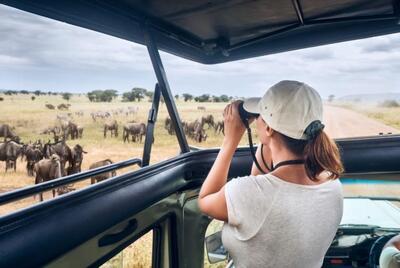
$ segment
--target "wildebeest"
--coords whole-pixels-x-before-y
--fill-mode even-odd
[[[82,117],[84,114],[84,112],[82,111],[78,111],[74,113],[76,114],[75,115]]]
[[[69,132],[68,134],[70,135],[71,139],[77,139],[79,137],[79,133],[77,124],[74,123],[70,121],[68,123],[68,132]]]
[[[44,130],[39,133],[41,134],[60,134],[61,130],[58,126],[54,126],[56,127],[48,127],[44,129],[42,129]]]
[[[194,122],[190,122],[185,124],[185,128],[184,128],[186,135],[187,135],[195,140],[195,141],[200,142],[204,141],[207,139],[207,135],[204,130],[203,125],[199,120],[195,120]]]
[[[204,127],[205,124],[208,124],[209,129],[211,127],[215,127],[215,124],[213,115],[209,114],[210,115],[204,116],[201,118],[201,123]]]
[[[79,136],[78,125],[69,120],[60,120],[60,124],[62,132],[63,139],[68,139],[69,136],[72,139],[77,139]]]
[[[96,118],[100,118],[103,119],[107,118],[111,116],[110,112],[96,111],[98,112],[91,112],[90,114],[94,122],[96,122]]]
[[[58,142],[60,140],[61,134],[61,128],[57,126],[53,126],[55,127],[49,127],[45,129],[41,132],[39,133],[42,134],[53,134],[54,142]]]
[[[60,110],[68,110],[70,106],[69,104],[65,104],[63,103],[59,105],[56,107]]]
[[[9,168],[14,168],[14,171],[16,171],[16,161],[19,155],[23,156],[23,152],[25,148],[24,145],[18,143],[13,141],[6,141],[8,142],[0,143],[0,161],[5,161],[6,163],[5,172],[6,170],[6,173]]]
[[[206,111],[206,107],[204,106],[198,106],[197,109],[202,111]]]
[[[61,164],[60,157],[56,154],[52,154],[49,159],[43,159],[39,161],[39,162],[35,164],[34,169],[36,175],[35,180],[35,184],[37,184],[55,179],[61,177],[62,173],[61,172]],[[44,194],[40,193],[40,201],[43,201],[43,195]],[[53,194],[53,197],[55,197],[55,189],[52,190]]]
[[[87,152],[83,150],[82,146],[78,144],[76,144],[70,151],[70,153],[68,157],[69,166],[67,169],[67,175],[69,175],[81,172],[81,167],[83,160],[83,154],[86,154]]]
[[[110,131],[110,135],[112,138],[113,134],[115,137],[118,137],[118,124],[116,120],[112,121],[114,122],[106,122],[104,125],[104,138],[106,138],[107,132],[108,131]]]
[[[116,171],[114,170],[110,172],[108,172],[102,173],[98,175],[91,177],[91,184],[94,184],[95,182],[99,182],[109,178],[112,177],[116,176]],[[93,169],[104,166],[109,165],[114,163],[109,159],[105,159],[107,160],[102,160],[94,163],[90,165],[89,169]]]
[[[34,165],[38,162],[43,158],[43,153],[41,149],[34,144],[30,145],[28,145],[25,151],[25,154],[27,162],[27,167],[26,165],[28,176],[34,176]]]
[[[78,134],[78,138],[80,138],[80,140],[83,136],[83,130],[84,130],[83,126],[79,126],[78,124],[77,128]]]
[[[196,141],[200,143],[203,141],[206,141],[207,137],[208,137],[204,129],[202,124],[200,123],[201,124],[197,124],[194,130],[193,137],[195,140]]]
[[[45,107],[51,110],[54,110],[55,108],[55,106],[51,104],[45,104]]]
[[[7,138],[9,138],[14,141],[19,142],[20,140],[20,139],[15,133],[12,128],[7,124],[0,124],[0,137],[4,137],[4,141],[6,141]]]
[[[123,140],[124,142],[128,141],[129,143],[129,135],[132,135],[132,140],[134,143],[138,139],[141,144],[142,140],[142,137],[146,135],[146,125],[143,123],[128,123],[123,126]]]
[[[61,172],[62,176],[66,175],[65,167],[66,163],[70,159],[71,151],[70,147],[66,144],[64,140],[56,143],[51,143],[49,142],[45,144],[43,150],[43,154],[46,158],[50,158],[51,155],[56,154],[59,156],[60,160],[61,168]]]
[[[224,122],[225,121],[221,120],[216,122],[214,127],[215,131],[215,133],[216,133],[220,134],[222,130],[223,135],[224,133]]]
[[[174,130],[171,119],[168,116],[165,120],[165,122],[164,126],[166,130],[167,130],[170,135],[173,135],[175,131]]]

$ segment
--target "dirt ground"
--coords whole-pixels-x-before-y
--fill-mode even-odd
[[[336,138],[358,137],[365,136],[375,136],[381,133],[388,134],[386,133],[399,134],[400,130],[377,121],[357,112],[341,107],[325,105],[324,110],[324,122],[326,125],[325,130],[331,137]]]

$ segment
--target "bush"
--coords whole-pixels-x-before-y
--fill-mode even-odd
[[[147,91],[146,89],[142,88],[138,88],[134,87],[136,88],[131,89],[131,91],[123,93],[122,97],[124,102],[129,102],[138,100],[140,102],[145,96],[152,97],[153,93],[154,92]]]
[[[0,101],[4,101],[4,98],[2,97],[0,97]]]
[[[69,101],[72,95],[71,93],[65,92],[66,93],[62,93],[62,98],[65,100]]]
[[[31,100],[33,101],[37,98],[35,96],[31,96]]]
[[[399,103],[395,100],[386,100],[379,105],[381,107],[389,108],[393,108],[400,107]]]
[[[182,94],[183,97],[185,102],[190,101],[193,99],[193,95],[186,93]]]
[[[204,94],[202,95],[194,98],[194,100],[197,102],[209,102],[210,100],[210,95],[208,94]]]
[[[95,90],[87,93],[87,95],[90,101],[93,102],[111,102],[112,100],[118,96],[116,90],[108,89],[106,90]]]

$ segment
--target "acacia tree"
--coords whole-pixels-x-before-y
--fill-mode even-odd
[[[134,101],[138,100],[139,102],[146,96],[152,95],[152,93],[150,94],[146,89],[142,88],[134,87],[136,88],[130,89],[132,90],[124,93],[123,92],[122,98],[123,96],[123,101]]]
[[[62,93],[62,97],[64,100],[69,101],[72,95],[71,93],[65,92],[66,93]]]
[[[193,99],[193,95],[186,93],[182,94],[183,97],[185,102],[190,101]]]
[[[112,89],[109,89],[105,90],[95,90],[87,93],[87,95],[90,101],[93,102],[111,102],[112,100],[118,96],[117,93],[117,91]]]
[[[199,96],[194,98],[195,101],[198,102],[206,102],[210,101],[210,95],[208,94],[203,94]]]

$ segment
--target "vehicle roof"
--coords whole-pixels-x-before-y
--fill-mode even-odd
[[[194,1],[184,0],[150,0],[146,1],[132,0],[34,0],[0,0],[1,3],[23,10],[82,27],[145,45],[145,31],[149,28],[160,50],[199,62],[209,64],[231,61],[320,45],[399,32],[400,1],[394,0],[272,0],[265,1],[247,0],[198,0]]]

